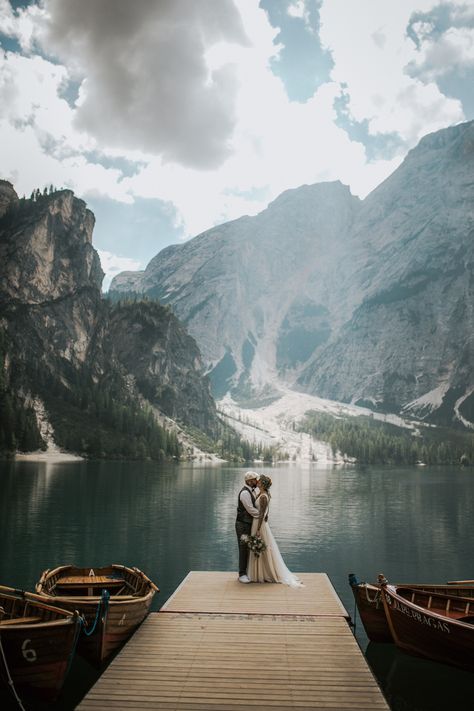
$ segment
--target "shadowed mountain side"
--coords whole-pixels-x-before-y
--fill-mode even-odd
[[[345,401],[366,401],[382,409],[404,409],[445,422],[468,420],[473,407],[472,382],[473,345],[474,121],[427,135],[388,179],[361,202],[339,183],[316,184],[285,192],[256,217],[245,217],[215,228],[182,245],[172,246],[159,253],[142,273],[124,273],[114,278],[111,291],[133,290],[155,296],[171,305],[200,345],[217,396],[229,391],[240,401],[271,396],[282,382],[318,395]]]
[[[330,266],[338,261],[344,252],[349,227],[361,203],[340,182],[303,187],[285,192],[256,217],[245,217],[210,230],[183,245],[168,247],[154,258],[140,277],[127,273],[114,277],[111,292],[134,289],[170,304],[195,338],[208,365],[215,392],[219,394],[230,388],[237,392],[251,394],[253,388],[260,390],[275,380],[281,371],[293,369],[306,360],[315,346],[325,341],[334,325],[329,316],[333,296],[331,285]],[[305,344],[305,334],[310,334],[312,349]]]
[[[19,200],[12,186],[0,180],[0,279],[2,376],[0,383],[0,398],[10,414],[0,430],[0,448],[14,451],[22,440],[24,412],[47,418],[54,431],[54,441],[60,446],[90,456],[160,456],[160,449],[167,453],[163,438],[156,450],[158,430],[150,412],[142,413],[142,397],[146,398],[168,416],[213,434],[218,421],[208,379],[203,377],[199,349],[170,310],[154,302],[111,304],[101,296],[102,272],[98,255],[92,245],[93,216],[84,203],[67,190]]]
[[[137,388],[144,397],[169,417],[209,433],[214,433],[216,422],[216,410],[207,378],[203,378],[200,352],[195,341],[186,331],[170,309],[151,301],[117,305],[112,308],[109,316],[106,337],[102,346],[107,358],[107,352],[117,359],[126,372],[134,377]]]
[[[386,408],[405,406],[418,414],[426,414],[435,409],[442,421],[451,422],[454,403],[472,388],[474,353],[474,123],[470,122],[425,137],[393,174],[365,200],[352,228],[350,253],[341,265],[344,291],[341,295],[341,309],[347,317],[346,323],[323,349],[311,360],[299,379],[299,384],[310,391],[343,401],[374,400]],[[446,412],[442,413],[443,398]]]

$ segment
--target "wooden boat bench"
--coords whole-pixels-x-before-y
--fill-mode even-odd
[[[0,626],[12,625],[19,624],[27,624],[41,621],[43,618],[39,616],[31,616],[27,617],[21,617],[12,619],[4,620],[0,620]]]
[[[101,590],[105,588],[114,592],[111,594],[117,594],[116,589],[123,588],[125,582],[122,577],[103,576],[95,575],[87,575],[64,577],[60,578],[55,587],[59,591],[67,591],[74,588],[87,589],[89,597],[95,595],[99,589],[99,595]]]
[[[120,577],[104,576],[95,576],[86,575],[82,576],[75,576],[63,577],[58,581],[58,585],[63,586],[82,585],[86,587],[91,586],[97,586],[102,585],[107,586],[120,586],[124,584],[124,579]]]

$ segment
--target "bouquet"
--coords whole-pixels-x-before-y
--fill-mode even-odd
[[[261,553],[265,551],[267,547],[266,543],[263,540],[259,535],[253,535],[241,534],[241,541],[245,542],[250,550],[258,557],[259,557]]]

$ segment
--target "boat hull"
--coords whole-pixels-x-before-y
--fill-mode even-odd
[[[412,603],[408,600],[397,595],[395,586],[387,586],[382,589],[382,597],[389,626],[396,645],[401,649],[411,654],[424,657],[434,661],[456,666],[474,673],[474,624],[464,622],[460,619],[453,619]]]
[[[16,690],[33,692],[34,696],[49,701],[54,700],[61,689],[72,658],[81,628],[82,621],[73,608],[70,612],[48,604],[37,595],[5,586],[0,586],[0,642],[1,646],[0,665],[1,678],[8,682],[10,678]]]
[[[364,583],[358,583],[351,586],[361,620],[369,640],[378,643],[393,643],[394,641],[387,618],[381,595],[381,589],[379,585]],[[423,591],[465,597],[474,597],[474,588],[461,585],[415,584],[409,584],[404,586]]]
[[[52,604],[56,604],[69,611],[78,610],[85,620],[85,629],[79,640],[78,652],[89,661],[96,665],[100,665],[130,637],[148,614],[154,596],[158,589],[146,575],[136,568],[128,568],[122,565],[114,565],[103,568],[86,569],[68,565],[44,572],[36,588],[37,594]]]
[[[381,643],[385,643],[394,642],[388,625],[385,611],[381,595],[380,587],[368,584],[362,583],[360,584],[351,586],[355,599],[358,611],[365,630],[370,641]]]
[[[25,625],[14,629],[0,629],[1,640],[8,666],[8,670],[16,689],[21,690],[26,689],[34,692],[36,696],[46,701],[51,701],[56,698],[62,687],[74,649],[74,645],[78,631],[76,627],[77,622],[73,623],[69,621],[55,625],[35,625],[33,629]]]
[[[77,648],[79,654],[94,664],[101,664],[132,635],[148,614],[154,594],[150,594],[145,598],[124,602],[110,600],[105,616],[101,615],[96,625],[95,631],[89,636],[84,633],[80,636]],[[74,600],[70,601],[66,598],[55,598],[56,604],[68,610],[78,609],[80,613],[84,618],[86,631],[91,630],[95,622],[99,600],[88,602]]]

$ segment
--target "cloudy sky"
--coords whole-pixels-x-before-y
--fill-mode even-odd
[[[43,0],[36,2],[0,1],[0,177],[11,180],[21,196],[49,184],[71,188],[93,209],[97,219],[94,238],[108,280],[120,270],[142,268],[165,245],[191,237],[218,223],[257,212],[283,190],[306,183],[339,179],[363,198],[392,171],[424,134],[474,117],[474,0],[439,2],[431,0],[176,0]]]

